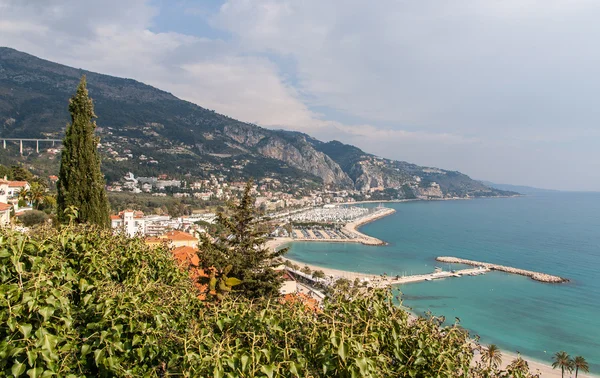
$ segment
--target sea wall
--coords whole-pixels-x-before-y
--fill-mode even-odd
[[[475,266],[481,266],[489,269],[508,273],[517,274],[529,277],[537,281],[548,283],[560,283],[569,282],[568,279],[561,277],[538,272],[494,264],[446,256],[436,257],[436,261],[447,263],[453,263],[470,265]]]

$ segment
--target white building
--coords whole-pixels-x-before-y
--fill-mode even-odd
[[[30,190],[31,188],[27,181],[7,181],[6,178],[4,180],[0,179],[0,188],[4,191],[8,198],[12,198],[17,197],[21,190]]]
[[[4,203],[0,203],[0,227],[4,227],[10,223],[10,211],[12,207],[11,205]]]
[[[132,238],[138,234],[144,235],[145,231],[145,222],[143,212],[139,211],[128,210],[124,210],[117,215],[111,215],[111,227],[115,230],[123,232]]]

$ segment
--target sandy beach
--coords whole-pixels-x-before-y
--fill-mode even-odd
[[[283,258],[302,267],[307,266],[312,270],[320,270],[324,272],[326,276],[344,278],[353,281],[356,279],[363,280],[368,280],[371,282],[377,282],[379,287],[385,287],[391,284],[400,284],[404,282],[398,282],[394,277],[383,277],[376,274],[369,274],[322,267],[304,263],[290,259]],[[561,377],[560,370],[553,369],[550,364],[537,361],[526,356],[522,356],[528,363],[531,372],[535,373],[539,372],[542,377]],[[267,247],[275,249],[282,247],[298,239],[286,238],[277,238],[267,241]],[[502,350],[502,368],[506,368],[513,360],[517,358],[517,353]],[[584,378],[598,378],[598,376],[580,372],[578,376]],[[474,362],[479,361],[480,355],[476,352]],[[574,376],[574,374],[565,374],[566,377]],[[357,227],[361,224],[352,226]],[[315,240],[306,240],[310,242]]]

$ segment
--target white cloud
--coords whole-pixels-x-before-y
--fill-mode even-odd
[[[232,36],[227,40],[153,30],[153,20],[160,15],[160,9],[143,0],[90,2],[73,0],[0,0],[0,43],[57,62],[117,76],[130,77],[171,92],[177,96],[233,117],[270,127],[300,130],[327,140],[336,139],[356,145],[378,155],[464,171],[475,176],[501,181],[553,186],[555,164],[565,166],[564,180],[579,188],[585,173],[595,169],[591,162],[600,160],[600,154],[590,141],[599,142],[600,111],[595,102],[600,84],[600,51],[594,46],[600,37],[600,3],[590,0],[458,1],[450,3],[428,0],[407,2],[346,0],[321,1],[263,0],[227,0],[215,15],[202,2],[182,8],[188,17],[195,15]],[[599,180],[586,180],[586,188],[600,189]],[[582,167],[577,172],[567,166]]]

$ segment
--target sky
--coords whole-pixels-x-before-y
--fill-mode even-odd
[[[474,178],[495,182],[567,190],[600,191],[600,0],[591,0],[207,0],[0,0],[0,44],[66,65],[137,80],[170,92],[178,97],[235,118],[270,128],[302,131],[327,142],[332,139],[355,145],[378,156],[463,172]]]

